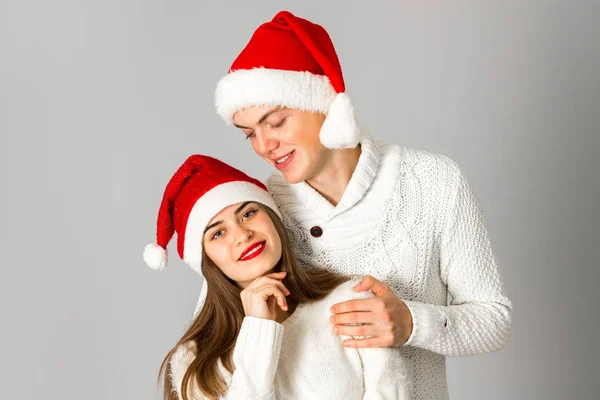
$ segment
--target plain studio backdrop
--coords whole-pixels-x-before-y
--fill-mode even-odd
[[[512,338],[503,350],[494,354],[448,359],[449,388],[452,399],[597,399],[600,388],[597,366],[600,358],[598,297],[600,232],[600,5],[592,1],[295,1],[168,1],[164,0],[51,1],[0,1],[1,255],[1,399],[159,399],[156,382],[159,364],[190,322],[202,279],[179,259],[172,245],[170,264],[165,272],[150,271],[141,259],[144,246],[154,240],[157,211],[168,178],[190,153],[204,153],[218,157],[264,180],[272,169],[254,154],[240,131],[225,127],[213,108],[213,90],[256,27],[284,8],[325,26],[335,42],[358,117],[378,139],[447,155],[459,163],[479,195],[508,295],[514,304]]]

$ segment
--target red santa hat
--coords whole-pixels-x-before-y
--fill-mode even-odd
[[[177,235],[177,250],[179,255],[192,269],[201,274],[202,252],[202,240],[205,228],[210,220],[223,209],[233,204],[249,201],[260,203],[267,206],[281,216],[264,184],[223,162],[211,157],[200,155],[192,155],[181,165],[167,184],[159,210],[157,222],[156,243],[147,245],[144,252],[144,260],[152,269],[163,270],[167,266],[167,245],[176,231]]]
[[[215,103],[218,114],[231,126],[235,112],[250,106],[281,106],[308,111],[322,112],[327,115],[320,132],[320,142],[328,148],[354,148],[359,142],[360,132],[349,97],[345,92],[345,86],[340,63],[330,37],[324,28],[307,20],[295,16],[287,11],[281,11],[269,22],[262,24],[254,33],[250,41],[242,51],[232,65],[228,74],[219,81],[215,94]]]

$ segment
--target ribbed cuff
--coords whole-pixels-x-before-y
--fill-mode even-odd
[[[447,320],[445,314],[439,309],[444,307],[418,302],[408,301],[404,301],[411,313],[413,324],[413,329],[410,337],[404,345],[428,349],[437,341],[447,328]]]
[[[282,342],[284,329],[282,325],[274,321],[260,318],[246,316],[243,321],[233,354],[233,359],[236,369],[241,369],[260,390],[268,391],[273,384],[275,372],[277,368]]]
[[[239,335],[236,344],[236,349],[239,347],[244,348],[248,348],[253,351],[259,348],[261,352],[263,350],[271,352],[275,351],[279,352],[283,335],[283,325],[271,320],[249,316],[246,316],[243,321]]]

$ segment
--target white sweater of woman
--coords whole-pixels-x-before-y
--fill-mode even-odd
[[[389,348],[349,349],[341,345],[345,338],[333,334],[329,321],[331,305],[351,299],[370,297],[368,293],[356,293],[351,289],[360,280],[351,280],[340,285],[325,298],[316,302],[300,304],[289,318],[282,323],[254,317],[245,317],[233,352],[234,374],[229,374],[221,365],[221,371],[228,384],[228,390],[224,398],[240,400],[251,399],[269,400],[276,399],[343,399],[347,400],[364,399],[382,399],[410,400],[410,386],[406,379],[405,365],[398,350]],[[196,355],[193,343],[178,349],[171,360],[171,374],[178,397],[182,399],[181,383],[186,370]],[[202,399],[206,398],[194,384],[188,392],[189,399]]]

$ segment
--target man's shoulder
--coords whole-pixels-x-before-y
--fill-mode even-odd
[[[422,149],[419,149],[381,141],[376,141],[376,144],[383,158],[384,157],[391,154],[400,154],[400,162],[414,164],[419,164],[443,168],[454,169],[458,168],[457,164],[449,157],[440,153],[436,153]]]
[[[378,141],[376,143],[381,155],[381,164],[396,164],[401,170],[401,176],[415,176],[420,180],[435,179],[439,178],[446,179],[455,179],[460,173],[460,169],[457,163],[449,157],[445,155],[425,150]]]

